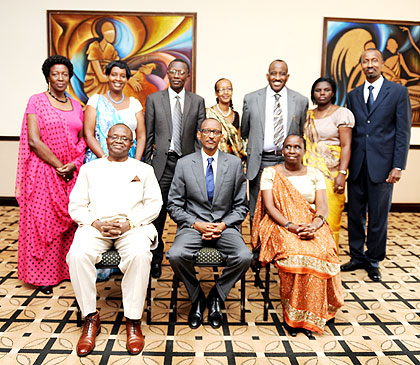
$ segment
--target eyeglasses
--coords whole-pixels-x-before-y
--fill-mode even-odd
[[[221,88],[217,90],[219,93],[227,92],[230,93],[234,90],[233,89],[232,87],[227,87],[229,88]]]
[[[177,74],[180,74],[178,75],[183,76],[187,74],[187,72],[183,70],[182,70],[170,69],[172,70],[168,70],[168,73],[174,76]]]
[[[108,137],[111,142],[118,141],[116,140],[121,141],[124,143],[127,143],[132,142],[132,139],[128,138],[129,137],[114,135],[110,135],[112,136],[108,136]]]
[[[221,130],[211,129],[201,129],[200,132],[206,136],[210,135],[212,132],[215,137],[218,137],[222,135],[222,131]]]

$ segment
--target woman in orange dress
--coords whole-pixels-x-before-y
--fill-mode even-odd
[[[282,152],[285,159],[284,163],[264,169],[261,180],[261,188],[255,212],[252,234],[253,249],[260,248],[259,259],[263,265],[274,261],[280,276],[280,292],[286,330],[294,337],[299,331],[312,338],[312,331],[322,333],[326,323],[336,316],[337,311],[344,303],[340,275],[340,264],[334,239],[331,230],[326,222],[328,210],[325,183],[322,173],[316,168],[304,166],[302,161],[305,153],[305,143],[301,136],[289,135],[285,140]]]

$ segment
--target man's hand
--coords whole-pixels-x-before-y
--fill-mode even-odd
[[[130,225],[128,221],[121,222],[117,220],[109,221],[103,221],[97,220],[92,223],[92,226],[98,230],[101,234],[103,236],[109,238],[116,238],[120,236],[126,232],[130,229]]]
[[[223,222],[218,223],[198,222],[198,221],[194,223],[194,229],[198,230],[202,235],[202,239],[205,240],[213,240],[217,239],[221,237],[221,233],[227,228],[226,224]]]
[[[396,183],[400,180],[402,175],[402,171],[398,169],[394,168],[390,171],[388,178],[386,180],[387,183],[395,184]]]

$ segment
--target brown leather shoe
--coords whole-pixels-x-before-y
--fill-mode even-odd
[[[78,356],[83,357],[88,355],[94,349],[96,336],[100,333],[100,323],[99,310],[93,315],[88,315],[85,319],[84,326],[76,348]]]
[[[139,354],[142,350],[144,346],[144,337],[141,330],[141,320],[131,320],[127,318],[126,319],[127,342],[126,346],[129,353],[133,355]]]

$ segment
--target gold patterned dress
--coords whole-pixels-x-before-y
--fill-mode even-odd
[[[327,223],[317,230],[313,240],[302,240],[295,234],[280,226],[266,213],[260,191],[255,212],[252,233],[252,244],[253,248],[260,247],[260,254],[259,259],[263,265],[274,261],[279,271],[280,281],[280,292],[283,309],[284,320],[289,326],[303,328],[314,332],[322,333],[327,321],[335,316],[338,310],[344,303],[340,274],[340,264],[331,230]],[[275,206],[289,222],[310,223],[316,214],[314,203],[316,190],[325,189],[325,183],[322,175],[317,169],[308,167],[306,176],[292,176],[286,177],[275,167],[269,167],[263,170],[261,181],[261,190],[272,190]]]

